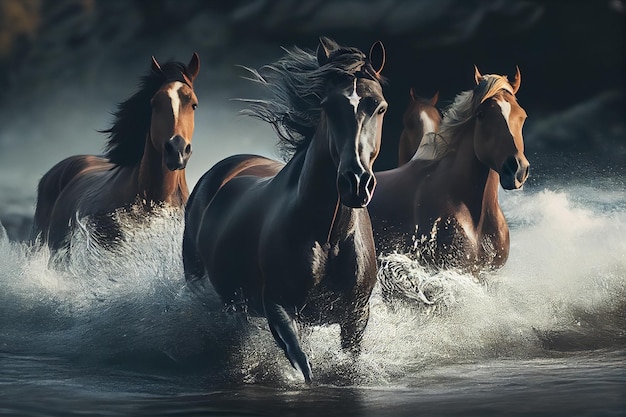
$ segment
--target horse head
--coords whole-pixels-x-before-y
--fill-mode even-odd
[[[436,106],[439,96],[439,92],[437,92],[430,98],[423,98],[416,95],[412,87],[410,93],[411,100],[403,116],[403,128],[412,133],[410,134],[420,141],[424,134],[437,131],[442,120],[442,114]]]
[[[154,148],[162,154],[164,165],[171,171],[184,169],[192,151],[191,143],[194,130],[194,112],[199,102],[193,88],[193,82],[199,71],[199,58],[195,52],[186,68],[180,68],[172,75],[168,74],[168,69],[162,68],[154,57],[152,57],[152,72],[162,73],[166,81],[153,96],[150,103],[152,108],[150,132],[150,139]]]
[[[382,92],[380,73],[374,70],[364,54],[360,53],[360,58],[356,60],[354,71],[341,71],[329,82],[321,102],[322,118],[326,122],[331,157],[337,168],[337,177],[336,184],[340,199],[343,205],[354,208],[365,207],[370,202],[376,183],[373,170],[373,164],[379,152],[381,142],[383,118],[387,108],[387,103]],[[320,67],[333,66],[333,61],[342,59],[343,49],[333,41],[322,37],[317,49],[317,59]]]
[[[518,67],[514,81],[510,84],[506,77],[497,75],[481,75],[476,67],[475,72],[477,88],[488,92],[483,96],[475,114],[476,121],[474,129],[474,147],[476,155],[481,162],[498,172],[501,186],[505,189],[520,189],[529,175],[529,163],[524,153],[524,142],[522,132],[522,128],[527,115],[525,111],[518,103],[515,95],[519,88],[521,80],[520,72]]]

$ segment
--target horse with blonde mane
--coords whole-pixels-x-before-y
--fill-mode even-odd
[[[504,265],[508,257],[510,243],[508,226],[498,201],[499,184],[506,190],[521,188],[529,175],[529,163],[525,155],[522,127],[527,114],[515,98],[522,79],[518,68],[513,83],[501,75],[483,75],[475,68],[476,86],[471,90],[460,93],[446,111],[439,132],[426,135],[412,160],[398,168],[376,173],[378,187],[369,208],[379,253],[394,251],[413,252],[422,264],[438,268],[452,268],[476,273],[482,270],[496,269]]]
[[[150,72],[142,78],[138,92],[120,104],[112,127],[105,131],[109,136],[104,155],[77,155],[66,158],[51,168],[39,181],[32,237],[33,242],[46,243],[55,254],[60,249],[68,249],[73,229],[80,226],[82,219],[89,219],[94,229],[92,238],[106,248],[123,238],[119,224],[114,220],[114,213],[119,209],[132,206],[141,207],[145,213],[155,205],[165,204],[174,207],[183,207],[189,195],[184,169],[191,154],[191,142],[194,129],[194,112],[198,103],[192,84],[199,72],[199,56],[194,52],[188,65],[177,62],[170,62],[160,65],[153,56]]]

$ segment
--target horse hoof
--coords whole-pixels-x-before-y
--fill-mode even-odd
[[[312,374],[310,368],[305,372],[305,371],[302,372],[305,380],[306,385],[309,385],[309,387],[312,383]]]

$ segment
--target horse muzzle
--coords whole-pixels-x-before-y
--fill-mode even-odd
[[[500,175],[500,183],[503,188],[507,190],[519,189],[523,186],[529,175],[529,169],[530,165],[528,161],[525,157],[513,156],[509,156],[502,165],[499,175]]]
[[[186,141],[182,136],[176,135],[167,141],[164,146],[164,160],[165,164],[170,171],[180,170],[185,169],[188,160],[192,152],[191,144]]]
[[[352,208],[362,208],[367,206],[371,200],[376,184],[375,177],[370,173],[365,171],[359,174],[357,174],[351,171],[347,171],[340,174],[337,179],[337,187],[339,194],[341,203],[346,206]]]

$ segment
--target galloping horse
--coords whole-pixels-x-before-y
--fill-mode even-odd
[[[457,268],[475,273],[481,270],[499,268],[507,261],[509,250],[509,228],[498,202],[498,183],[506,190],[521,188],[529,174],[529,163],[525,156],[522,129],[526,113],[518,103],[515,95],[519,88],[521,80],[519,68],[512,84],[502,75],[481,75],[476,67],[475,72],[476,85],[473,90],[462,92],[445,112],[439,132],[426,135],[412,160],[403,166],[376,174],[378,184],[377,191],[369,207],[378,251],[383,252],[398,249],[405,252],[413,249],[424,264],[442,268]]]
[[[109,137],[104,156],[76,155],[59,162],[43,176],[39,183],[32,238],[47,244],[54,251],[69,245],[68,240],[79,219],[89,215],[96,228],[95,237],[105,246],[120,238],[121,232],[111,215],[118,209],[140,203],[147,211],[151,205],[163,203],[178,207],[184,206],[189,194],[185,174],[186,164],[191,154],[191,142],[194,129],[194,114],[198,101],[193,89],[193,83],[199,71],[199,56],[194,52],[188,65],[176,62],[170,62],[160,65],[153,56],[151,70],[142,80],[139,90],[131,97],[119,105],[114,123],[110,129],[104,131]]]
[[[438,91],[431,99],[426,99],[415,95],[413,88],[410,88],[410,94],[411,100],[403,116],[403,130],[400,137],[398,152],[398,166],[406,164],[414,155],[419,146],[424,135],[438,130],[442,118],[440,112],[435,106],[438,99]]]
[[[271,100],[250,101],[248,113],[271,124],[291,157],[286,164],[255,155],[235,155],[218,162],[199,180],[188,201],[183,242],[183,258],[186,277],[191,288],[200,288],[207,276],[224,303],[235,309],[266,317],[273,336],[295,369],[301,371],[307,384],[311,382],[312,375],[309,360],[300,345],[295,321],[306,325],[339,323],[342,348],[358,354],[369,314],[369,298],[376,281],[377,264],[370,220],[365,206],[370,202],[375,185],[372,166],[379,151],[383,119],[387,104],[382,94],[381,77],[361,51],[355,48],[340,46],[328,38],[321,38],[316,54],[293,47],[280,60],[257,71],[252,70],[252,79],[267,87],[274,96]]]

